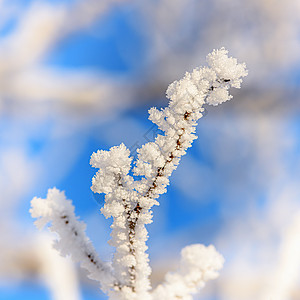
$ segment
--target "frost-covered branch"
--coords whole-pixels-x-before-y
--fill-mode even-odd
[[[134,175],[143,177],[136,181],[128,175],[131,160],[129,150],[122,144],[118,147],[111,148],[109,152],[99,151],[92,155],[91,165],[101,169],[94,178],[92,188],[94,192],[106,193],[106,203],[103,212],[106,217],[113,216],[116,224],[122,220],[121,228],[128,233],[120,240],[119,235],[112,234],[112,244],[117,247],[118,259],[118,265],[122,264],[123,268],[120,274],[124,277],[124,268],[126,268],[130,279],[129,286],[133,292],[144,293],[149,289],[148,278],[151,271],[148,262],[148,257],[145,253],[147,236],[145,225],[151,223],[152,215],[150,210],[153,205],[158,203],[155,199],[165,192],[172,172],[177,166],[181,158],[196,137],[194,133],[198,118],[202,118],[203,104],[217,105],[232,98],[227,91],[231,86],[239,88],[243,77],[247,75],[244,64],[237,64],[236,59],[228,58],[226,49],[222,48],[208,55],[207,60],[210,67],[194,69],[192,73],[186,73],[184,78],[171,84],[167,91],[167,95],[170,100],[169,107],[159,111],[155,108],[149,109],[150,119],[166,134],[157,136],[154,142],[147,143],[142,148],[137,150],[138,156],[133,169]],[[118,244],[122,251],[118,251]],[[119,209],[116,214],[117,205]]]
[[[112,264],[112,271],[97,259],[93,249],[84,234],[73,213],[74,208],[58,190],[50,190],[47,200],[42,205],[40,199],[34,199],[32,213],[34,217],[43,217],[37,222],[38,226],[52,220],[52,230],[60,233],[61,239],[58,245],[63,253],[70,253],[75,256],[75,260],[84,260],[84,265],[91,273],[93,278],[100,281],[104,290],[110,289],[109,296],[113,299],[121,299],[128,300],[141,299],[146,300],[162,298],[167,299],[190,299],[191,295],[203,286],[204,282],[217,276],[217,271],[222,267],[223,259],[212,246],[206,248],[201,245],[195,245],[185,248],[182,253],[182,262],[179,272],[173,275],[168,275],[164,284],[159,286],[152,295],[150,291],[151,287],[149,277],[151,272],[146,243],[148,235],[145,225],[152,222],[152,205],[159,205],[157,198],[164,193],[169,182],[169,178],[179,163],[181,157],[192,144],[193,140],[197,138],[195,134],[197,122],[203,115],[203,105],[207,104],[215,106],[231,99],[228,91],[230,87],[240,88],[243,77],[247,75],[245,64],[238,64],[236,59],[228,57],[228,51],[223,48],[215,50],[207,56],[208,67],[196,68],[190,73],[186,73],[182,79],[171,84],[167,91],[167,96],[170,100],[168,107],[161,110],[154,108],[149,109],[149,118],[165,134],[160,134],[156,137],[154,142],[149,142],[137,150],[138,156],[132,169],[132,158],[129,151],[123,143],[119,146],[112,147],[109,151],[100,150],[93,154],[90,162],[92,166],[99,169],[92,181],[92,190],[96,193],[105,194],[105,203],[101,211],[106,218],[113,217],[112,231],[110,244],[116,249]],[[81,247],[79,255],[73,254],[75,246]],[[177,281],[181,282],[181,289],[177,290]],[[105,277],[105,271],[110,275]]]
[[[56,248],[63,256],[70,255],[75,262],[80,262],[82,267],[89,271],[89,278],[96,280],[101,283],[102,289],[106,292],[114,284],[114,280],[110,266],[100,260],[91,242],[85,233],[86,225],[82,222],[78,221],[74,213],[74,207],[69,199],[68,201],[63,192],[62,192],[54,188],[53,189],[49,189],[47,199],[35,198],[31,201],[32,207],[30,211],[33,217],[36,218],[35,225],[40,229],[50,222],[52,223],[50,230],[57,233],[60,238],[55,245]]]

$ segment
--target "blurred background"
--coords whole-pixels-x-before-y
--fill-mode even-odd
[[[51,249],[52,236],[35,228],[29,213],[30,201],[34,196],[45,197],[49,188],[54,186],[65,191],[68,198],[73,200],[77,214],[88,224],[87,232],[103,259],[110,259],[113,251],[108,245],[110,220],[106,220],[99,212],[104,196],[94,196],[90,189],[92,176],[97,172],[89,166],[90,155],[98,149],[108,149],[123,142],[135,153],[136,148],[154,138],[156,129],[148,119],[148,109],[153,106],[160,107],[167,105],[165,91],[169,83],[182,77],[185,72],[205,63],[205,56],[215,48],[226,47],[231,55],[248,64],[249,73],[240,90],[232,90],[233,100],[215,108],[208,107],[206,116],[200,120],[197,130],[198,138],[173,175],[167,193],[160,198],[161,205],[154,208],[154,223],[149,226],[149,254],[153,269],[152,280],[154,285],[161,281],[167,271],[176,269],[182,247],[192,243],[214,244],[227,260],[219,278],[208,284],[195,299],[204,300],[300,300],[300,138],[300,2],[296,0],[155,0],[151,1],[141,0],[0,0],[0,291],[0,300],[30,299],[79,300],[107,299],[93,281],[86,279],[86,273]]]

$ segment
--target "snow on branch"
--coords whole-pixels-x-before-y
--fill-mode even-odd
[[[43,199],[35,197],[31,203],[32,207],[30,210],[33,218],[37,218],[35,225],[40,229],[50,222],[53,224],[49,227],[50,231],[55,232],[59,235],[60,239],[56,242],[55,247],[63,256],[71,255],[73,261],[80,262],[82,267],[86,269],[90,273],[89,277],[100,282],[104,291],[107,291],[111,286],[114,280],[110,266],[100,260],[91,242],[85,233],[86,225],[82,222],[78,221],[74,213],[74,207],[69,199],[67,200],[64,193],[54,188],[48,190],[48,194],[46,199]]]
[[[147,143],[137,150],[138,154],[133,167],[129,149],[123,143],[119,146],[112,147],[109,151],[100,150],[92,154],[90,163],[94,167],[99,169],[92,181],[92,190],[96,193],[105,193],[105,203],[101,211],[106,218],[113,217],[111,238],[110,243],[116,250],[112,263],[112,270],[107,267],[97,257],[92,246],[84,234],[84,226],[75,219],[73,206],[67,201],[62,193],[56,190],[50,190],[47,199],[43,200],[35,198],[32,202],[32,216],[42,218],[36,222],[38,226],[43,225],[49,221],[53,224],[51,230],[58,232],[61,238],[57,246],[64,254],[71,253],[75,260],[83,261],[83,266],[89,270],[93,278],[101,282],[103,290],[107,291],[111,299],[121,299],[128,300],[141,299],[145,300],[158,299],[192,299],[192,295],[202,288],[205,282],[218,276],[218,270],[223,266],[223,257],[218,254],[213,246],[194,245],[183,248],[181,265],[178,273],[166,275],[166,282],[158,286],[152,294],[149,276],[151,272],[146,243],[148,235],[145,225],[152,222],[152,205],[159,205],[158,197],[165,192],[171,175],[179,163],[181,158],[197,137],[195,134],[197,122],[203,115],[203,105],[207,104],[215,106],[231,99],[228,91],[230,87],[240,88],[242,78],[246,76],[247,72],[245,64],[238,64],[235,58],[228,57],[228,51],[223,48],[211,52],[207,57],[208,67],[196,68],[190,73],[186,73],[181,80],[173,82],[167,89],[167,96],[170,100],[168,107],[160,110],[152,107],[149,111],[149,119],[165,133],[157,135],[154,142]]]

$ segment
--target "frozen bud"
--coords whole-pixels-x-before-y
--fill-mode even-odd
[[[215,88],[208,96],[206,100],[209,105],[217,106],[218,105],[231,99],[232,97],[229,93],[227,89],[219,87],[220,88]]]
[[[129,171],[131,165],[132,157],[130,157],[130,151],[123,143],[119,145],[121,146],[116,146],[112,147],[109,151],[99,150],[96,152],[92,154],[90,162],[91,165],[96,168],[105,169],[112,172],[117,173],[121,173],[126,175]]]
[[[207,56],[207,61],[209,65],[216,73],[218,77],[230,83],[231,87],[240,88],[240,84],[242,81],[242,77],[247,76],[248,72],[244,63],[240,64],[237,61],[237,59],[228,56],[228,51],[224,48],[218,49],[220,50],[215,50]]]

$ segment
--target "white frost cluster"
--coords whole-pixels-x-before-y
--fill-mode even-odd
[[[181,263],[178,272],[174,273],[167,273],[165,277],[165,283],[158,286],[153,292],[154,299],[167,300],[172,299],[193,300],[192,294],[196,294],[199,290],[204,287],[206,281],[216,279],[219,275],[218,271],[223,267],[224,259],[216,250],[212,245],[206,247],[200,244],[194,244],[184,248],[181,253]]]
[[[60,236],[59,247],[63,253],[70,253],[77,260],[84,261],[83,265],[91,272],[93,278],[99,280],[111,299],[137,300],[164,299],[192,299],[192,295],[202,288],[207,280],[216,278],[223,264],[223,257],[217,253],[213,246],[193,245],[183,249],[180,270],[174,274],[167,274],[165,283],[160,284],[152,293],[149,278],[151,272],[146,243],[148,235],[145,225],[152,222],[152,205],[159,205],[157,198],[164,193],[169,182],[169,178],[179,163],[180,159],[196,138],[195,132],[198,119],[202,117],[204,104],[217,105],[232,98],[228,91],[230,87],[240,88],[243,77],[247,75],[246,64],[238,64],[236,59],[228,57],[228,51],[223,48],[215,50],[207,56],[208,67],[196,68],[190,73],[186,73],[181,80],[173,82],[167,89],[167,96],[170,100],[168,107],[160,110],[152,107],[149,111],[149,119],[165,133],[157,135],[154,142],[147,143],[137,150],[138,156],[132,169],[132,158],[129,151],[124,144],[112,148],[108,151],[99,151],[92,154],[90,162],[92,166],[99,169],[92,181],[92,190],[96,193],[105,193],[105,203],[101,211],[106,218],[113,217],[112,231],[110,244],[116,248],[111,269],[98,259],[89,241],[85,236],[83,225],[76,220],[73,206],[67,201],[62,193],[56,190],[50,190],[46,200],[34,198],[32,202],[32,217],[40,218],[37,225],[43,225],[52,220],[52,230],[58,232]],[[87,253],[91,255],[95,263],[91,262]],[[107,277],[103,278],[106,271]]]

